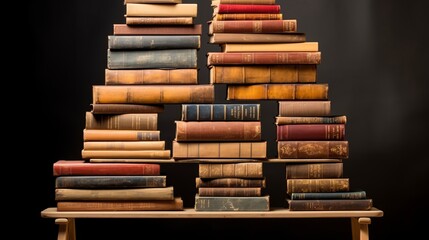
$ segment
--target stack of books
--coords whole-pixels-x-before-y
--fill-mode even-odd
[[[155,163],[118,163],[114,164],[110,163],[89,163],[82,160],[60,160],[53,164],[53,173],[55,177],[55,197],[58,211],[133,211],[156,210],[183,210],[183,200],[179,197],[175,197],[173,187],[167,185],[166,176],[161,174],[160,165]]]

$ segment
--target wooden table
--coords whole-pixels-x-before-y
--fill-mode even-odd
[[[82,218],[167,218],[171,219],[190,218],[351,218],[352,236],[352,240],[369,240],[369,235],[368,226],[371,222],[371,217],[382,217],[384,212],[376,208],[366,211],[289,211],[289,209],[274,209],[269,211],[259,212],[242,211],[238,212],[202,212],[191,209],[185,209],[182,211],[78,211],[58,212],[55,207],[45,209],[41,213],[42,218],[55,218],[55,223],[59,225],[58,236],[58,240],[76,240],[75,219]]]

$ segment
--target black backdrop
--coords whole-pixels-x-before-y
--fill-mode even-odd
[[[307,34],[307,41],[319,41],[323,61],[318,68],[318,81],[329,83],[329,95],[334,113],[348,115],[347,135],[350,145],[350,158],[344,161],[344,174],[350,178],[352,187],[365,189],[376,207],[384,211],[385,217],[374,218],[370,227],[370,239],[387,239],[404,236],[410,238],[419,232],[423,234],[426,223],[429,159],[425,150],[428,133],[428,112],[427,33],[427,14],[422,1],[334,0],[278,0],[285,18],[298,18],[298,30]],[[92,99],[90,86],[104,83],[104,70],[106,66],[107,35],[112,34],[113,23],[125,23],[123,1],[90,0],[57,1],[45,0],[28,3],[28,25],[17,25],[19,29],[28,29],[23,39],[31,54],[19,59],[28,63],[29,68],[18,72],[29,76],[24,89],[28,91],[22,126],[27,126],[26,139],[32,144],[19,144],[27,148],[17,152],[26,165],[21,176],[33,192],[23,192],[19,209],[29,215],[37,230],[20,232],[41,239],[56,239],[57,227],[52,219],[40,219],[40,211],[48,207],[55,206],[52,164],[59,159],[79,159],[82,146],[82,131],[84,127],[84,112],[88,110]],[[163,237],[166,233],[177,234],[185,237],[226,236],[231,235],[249,237],[259,233],[267,237],[277,234],[288,239],[350,239],[350,222],[346,219],[226,219],[204,220],[189,219],[177,220],[158,219],[150,220],[79,220],[77,222],[77,239],[129,239],[144,238],[147,234]],[[164,164],[162,170],[185,202],[185,207],[192,207],[197,166],[192,164]],[[199,84],[209,83],[205,54],[209,51],[220,51],[219,47],[207,43],[207,23],[212,13],[209,0],[199,1],[197,22],[203,24],[202,46],[198,54]],[[284,200],[284,165],[271,163],[265,169],[269,186],[272,207],[282,207]],[[275,156],[274,117],[277,111],[275,102],[262,102],[263,138],[269,141],[268,156]],[[168,105],[160,117],[159,128],[169,150],[174,134],[174,120],[180,119],[180,105]],[[225,102],[225,86],[216,85],[216,102]],[[26,111],[38,111],[31,114]]]

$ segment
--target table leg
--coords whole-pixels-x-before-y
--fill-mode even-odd
[[[55,223],[59,225],[58,236],[57,240],[74,240],[76,239],[75,228],[75,219],[71,218],[70,219],[64,218],[59,218],[55,220]]]
[[[355,240],[360,240],[360,225],[358,221],[358,218],[356,217],[352,217],[351,219],[352,235],[352,239]]]
[[[371,222],[371,219],[366,217],[362,217],[358,219],[358,222],[360,226],[360,240],[369,240],[369,231],[368,226]]]

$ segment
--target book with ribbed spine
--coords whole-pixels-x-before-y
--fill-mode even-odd
[[[184,121],[256,121],[260,120],[260,104],[242,104],[236,103],[238,104],[182,104],[182,115],[181,120]]]
[[[295,100],[328,100],[328,95],[329,89],[328,84],[322,83],[286,83],[278,84],[270,83],[268,84],[252,84],[246,85],[242,84],[230,85],[227,86],[227,100]]]
[[[370,210],[373,205],[372,199],[325,199],[303,200],[293,200],[287,199],[289,211],[350,211],[357,210],[355,211],[364,210]]]
[[[173,4],[182,3],[182,0],[124,0],[124,4],[131,3],[143,3],[160,4]]]
[[[116,35],[175,35],[202,35],[202,24],[180,25],[137,25],[117,24],[113,24],[113,34]]]
[[[262,192],[262,188],[260,187],[200,187],[199,186],[198,191],[199,196],[222,196],[241,197],[261,196]]]
[[[258,4],[260,5],[252,4],[223,4],[221,3],[217,4],[216,2],[212,2],[213,12],[214,14],[219,13],[280,13],[281,7],[279,4]]]
[[[232,13],[228,14],[216,14],[213,16],[213,20],[221,21],[234,20],[282,20],[283,18],[283,14],[279,13],[275,14],[267,13]]]
[[[334,158],[347,159],[349,155],[349,146],[348,141],[330,141],[326,140],[322,141],[312,141],[277,141],[277,150],[279,159],[280,158]]]
[[[125,17],[125,23],[128,25],[159,25],[161,26],[166,25],[190,25],[194,23],[194,17]]]
[[[181,36],[179,35],[172,38],[171,36],[163,35],[131,35],[127,36],[115,35],[108,35],[108,48],[111,50],[134,50],[143,49],[147,50],[166,49],[200,49],[201,35],[185,35]]]
[[[296,192],[300,193],[307,192],[340,192],[349,191],[350,187],[349,178],[315,178],[311,179],[286,179],[286,184],[287,186],[286,193],[290,195],[291,193]]]
[[[227,53],[242,52],[246,53],[247,52],[272,52],[276,51],[281,52],[315,52],[319,51],[318,42],[281,42],[279,43],[276,42],[272,43],[224,43],[220,44],[221,51]]]
[[[278,101],[278,116],[283,117],[297,116],[299,117],[312,116],[310,117],[323,116],[327,116],[331,114],[331,100],[317,100],[313,101]]]
[[[181,142],[173,141],[172,150],[174,159],[187,159],[192,158],[196,159],[207,158],[228,158],[233,159],[242,158],[265,159],[267,150],[267,141],[255,142]]]
[[[264,177],[263,174],[263,166],[262,162],[246,162],[242,163],[199,163],[199,172],[198,176],[201,178],[260,178]]]
[[[343,115],[339,115],[337,116],[331,115],[333,116],[322,116],[318,117],[304,116],[287,116],[281,117],[283,116],[278,116],[277,115],[275,124],[279,125],[296,124],[346,124],[347,122],[347,116]]]
[[[157,17],[197,17],[198,4],[194,3],[188,3],[166,4],[155,4],[137,3],[139,4],[131,3],[125,3],[125,16],[130,17],[136,16]]]
[[[162,211],[166,210],[171,211],[176,211],[183,210],[183,201],[181,197],[176,197],[172,200],[154,200],[132,201],[57,201],[57,211],[61,212],[62,211]]]
[[[354,190],[356,191],[336,192],[325,192],[317,193],[313,192],[301,193],[293,193],[289,196],[291,200],[312,200],[333,199],[365,199],[367,196],[365,191],[361,190]]]
[[[83,144],[83,149],[86,150],[164,150],[165,148],[165,141],[84,141]]]
[[[329,178],[339,178],[343,177],[343,164],[341,161],[336,163],[304,163],[290,164],[286,165],[286,171],[285,173],[286,179],[306,179]]]
[[[314,141],[321,140],[345,140],[345,124],[293,124],[291,125],[277,125],[277,140],[279,141],[288,140],[286,141],[295,140],[299,141],[306,140]]]
[[[199,196],[197,193],[195,196],[195,203],[194,207],[195,211],[270,211],[270,201],[269,195],[248,197],[232,197],[210,196]]]
[[[133,130],[157,130],[158,126],[158,113],[134,113],[111,115],[113,114],[94,114],[88,110],[85,114],[85,129],[102,129]]]
[[[208,34],[219,33],[274,33],[297,32],[297,19],[283,19],[281,20],[240,20],[218,21],[215,20],[208,23]]]
[[[55,200],[58,201],[125,201],[153,200],[174,200],[174,190],[172,186],[166,186],[168,187],[148,188],[137,188],[115,189],[82,189],[60,188],[55,188]]]
[[[85,149],[81,150],[82,159],[103,158],[135,158],[140,159],[138,158],[149,159],[170,159],[171,151],[169,150],[92,150]]]
[[[83,129],[83,140],[86,141],[160,141],[160,130],[120,130],[98,129]]]
[[[198,69],[193,69],[189,68],[187,69],[114,69],[105,69],[105,85],[136,85],[155,84],[153,85],[162,84],[198,84]]]
[[[291,33],[233,33],[214,33],[209,36],[209,43],[215,44],[219,44],[224,52],[224,44],[255,43],[255,44],[266,43],[298,43],[306,41],[306,37],[305,33],[300,33],[295,32]],[[230,47],[226,46],[227,49],[231,49]]]
[[[204,178],[196,177],[196,188],[205,187],[258,187],[265,188],[266,186],[266,181],[265,177],[259,178],[229,178],[225,177],[217,178]]]
[[[272,51],[270,52],[207,52],[207,66],[218,65],[255,65],[262,64],[260,65],[279,64],[321,64],[321,52],[282,52]]]
[[[166,176],[162,175],[154,176],[130,176],[125,175],[121,176],[60,176],[55,179],[55,188],[66,188],[89,189],[110,189],[133,188],[156,187],[166,187]]]
[[[159,104],[160,105],[138,104],[100,104],[92,103],[94,104],[90,104],[90,111],[94,114],[118,114],[139,113],[159,113],[164,111],[164,106]]]

